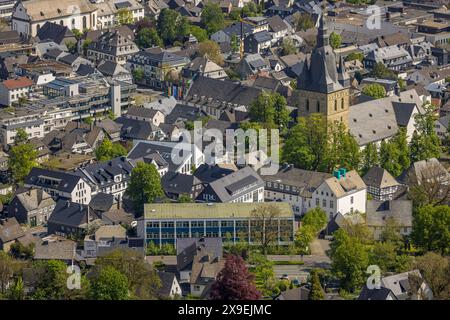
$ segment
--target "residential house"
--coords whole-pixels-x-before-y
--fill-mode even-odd
[[[160,298],[165,299],[170,298],[172,299],[181,297],[182,293],[182,290],[178,281],[175,273],[159,271],[158,270],[157,274],[161,282],[161,287],[157,290],[157,294]]]
[[[79,236],[85,234],[89,227],[94,226],[98,226],[102,223],[99,217],[88,207],[90,206],[80,203],[76,203],[62,199],[57,201],[55,208],[47,223],[48,234],[54,234],[58,236],[65,236],[72,235]]]
[[[0,104],[6,106],[10,106],[14,103],[20,103],[22,99],[27,99],[30,97],[30,93],[35,83],[30,79],[26,77],[20,77],[13,79],[5,80],[0,83]]]
[[[137,52],[129,58],[126,65],[127,69],[132,72],[136,70],[141,70],[144,72],[143,77],[135,80],[138,83],[157,89],[165,89],[165,81],[168,80],[169,74],[172,78],[177,76],[185,66],[189,63],[189,59],[185,57],[163,50],[160,48],[156,47]]]
[[[267,19],[268,27],[269,25],[269,30],[272,35],[272,44],[274,44],[281,43],[284,37],[286,37],[289,33],[289,29],[290,31],[288,24],[279,16],[275,15]]]
[[[198,201],[211,203],[218,202],[226,203],[229,202],[264,202],[264,182],[256,172],[251,167],[244,167],[244,168],[213,181],[209,182],[197,198]]]
[[[263,58],[258,52],[254,54],[249,54],[244,57],[237,66],[236,71],[240,74],[241,78],[246,79],[250,78],[256,75],[268,76],[271,69],[270,62]]]
[[[108,139],[113,142],[117,142],[120,141],[120,136],[121,128],[122,126],[118,123],[108,118],[104,118],[106,119],[99,119],[94,121],[94,125],[102,129]]]
[[[253,33],[247,36],[244,40],[244,52],[249,53],[261,53],[261,54],[265,53],[271,48],[272,42],[272,35],[267,31],[263,31],[259,32]]]
[[[193,168],[198,168],[204,161],[204,156],[198,147],[193,144],[171,142],[149,141],[138,141],[126,157],[134,161],[152,162],[156,161],[156,163],[165,163],[165,166],[162,175],[168,171],[177,172],[184,174],[191,174]],[[180,157],[172,157],[172,154],[176,154]]]
[[[29,225],[33,227],[40,225],[46,224],[53,211],[55,206],[55,202],[49,194],[41,189],[31,188],[29,189],[16,192],[13,198],[7,207],[8,217],[12,218],[13,217],[20,223]]]
[[[408,51],[396,45],[385,47],[376,49],[371,51],[366,55],[364,59],[364,63],[365,67],[369,69],[373,69],[377,63],[381,63],[387,68],[394,71],[404,71],[410,69],[412,65],[412,59]]]
[[[57,23],[51,22],[46,22],[39,30],[35,36],[41,41],[46,41],[50,40],[59,45],[63,45],[68,46],[71,42],[74,46],[77,42],[77,40],[72,32],[68,26],[61,25]]]
[[[128,109],[127,115],[126,113],[123,117],[130,119],[149,122],[156,126],[159,126],[160,124],[165,122],[165,116],[161,111],[153,109],[141,107],[133,106]]]
[[[78,169],[75,173],[81,177],[91,185],[92,194],[100,193],[110,194],[114,196],[114,201],[121,201],[130,180],[132,169],[134,168],[134,164],[129,160],[122,156],[110,160],[87,165]]]
[[[185,283],[189,284],[190,292],[193,296],[199,297],[206,294],[205,290],[209,290],[217,275],[222,270],[224,263],[222,245],[222,238],[191,238],[189,239],[179,239],[177,243],[177,270],[179,274],[180,284],[181,286]]]
[[[367,187],[367,192],[371,195],[374,200],[380,201],[393,200],[395,195],[399,189],[400,183],[396,181],[394,177],[386,170],[378,166],[373,166],[375,167],[370,168],[363,178],[362,178]]]
[[[133,80],[131,72],[123,67],[122,65],[116,62],[104,60],[97,65],[97,70],[106,77],[108,77],[114,80],[122,81],[131,84]]]
[[[132,0],[90,0],[96,5],[98,9],[97,14],[97,19],[96,23],[98,29],[103,29],[112,27],[121,23],[119,21],[121,12],[125,10],[129,13],[133,23],[144,19],[144,8],[140,1]]]
[[[205,54],[205,55],[198,57],[193,60],[187,65],[183,68],[183,77],[188,79],[192,79],[198,76],[208,77],[218,79],[228,78],[227,74],[223,68],[215,63]]]
[[[252,25],[243,21],[241,22],[236,22],[226,27],[225,28],[214,33],[210,37],[210,39],[218,43],[224,43],[222,42],[231,43],[232,37],[239,39],[241,38],[241,33],[244,38],[256,31],[255,30],[255,27]]]
[[[398,274],[382,277],[381,280],[380,289],[370,289],[364,286],[357,300],[433,300],[433,294],[429,286],[423,278],[419,270],[414,270]]]
[[[448,114],[436,120],[435,125],[435,131],[436,133],[440,138],[442,140],[446,139],[449,135],[450,129],[450,114]]]
[[[136,53],[139,52],[139,49],[130,36],[121,34],[119,28],[114,30],[105,32],[97,39],[89,44],[87,50],[87,58],[96,63],[104,61],[111,61],[123,65]]]
[[[18,239],[23,238],[25,234],[21,227],[15,218],[7,218],[5,219],[0,219],[0,250],[5,252],[9,252],[11,247]]]
[[[121,131],[120,135],[122,139],[126,140],[139,141],[137,140],[157,141],[162,140],[166,138],[164,131],[159,127],[154,124],[150,121],[132,119],[131,117],[121,116],[114,121],[121,126]],[[144,109],[146,108],[140,107],[136,107],[139,109]],[[146,110],[151,110],[150,108]]]
[[[87,181],[81,177],[73,173],[51,170],[35,167],[33,167],[28,175],[25,179],[24,186],[29,188],[33,187],[43,190],[51,196],[55,198],[59,198],[71,200],[74,203],[86,204],[90,202],[92,191],[91,187]]]
[[[313,193],[323,182],[323,181],[333,176],[331,174],[294,168],[293,165],[284,165],[275,175],[265,175],[261,176],[265,183],[265,201],[280,201],[290,203],[296,215],[303,215],[310,209],[315,207],[315,203],[313,201]]]
[[[62,261],[68,265],[72,265],[73,263],[77,263],[82,260],[82,257],[78,254],[76,250],[77,244],[75,241],[56,236],[49,236],[44,238],[36,244],[33,259],[36,260],[58,260]]]
[[[356,212],[364,213],[366,210],[367,195],[365,183],[355,170],[349,171],[348,172],[343,168],[333,171],[333,176],[323,181],[315,190],[312,195],[312,202],[314,206],[322,208],[326,212],[330,220],[339,213],[345,216],[346,214]]]
[[[178,200],[182,196],[188,196],[190,199],[195,200],[203,190],[203,185],[201,181],[194,175],[182,174],[177,172],[173,172],[169,171],[161,178],[161,185],[167,197],[174,200]]]
[[[377,240],[381,240],[381,236],[386,227],[395,227],[401,236],[409,236],[412,231],[412,224],[413,218],[412,213],[413,209],[411,200],[389,200],[385,201],[369,200],[367,201],[366,216],[366,225],[373,231],[374,239]]]

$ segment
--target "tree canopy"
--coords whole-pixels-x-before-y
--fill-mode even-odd
[[[362,93],[375,99],[378,99],[386,97],[386,92],[385,88],[381,85],[376,83],[374,83],[363,87],[362,92]]]
[[[201,22],[205,27],[209,35],[210,35],[222,29],[225,25],[225,19],[221,9],[218,3],[214,3],[208,2],[205,6],[202,11],[201,18]]]
[[[127,154],[127,150],[119,143],[112,143],[106,136],[100,145],[99,145],[95,151],[96,159],[99,161],[103,161],[110,160],[117,157],[126,155]]]

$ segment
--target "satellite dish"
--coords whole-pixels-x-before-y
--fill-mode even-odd
[[[137,221],[132,221],[131,223],[131,227],[136,227],[137,225]]]

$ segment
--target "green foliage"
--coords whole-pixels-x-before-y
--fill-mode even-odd
[[[25,130],[22,128],[18,128],[16,132],[16,136],[14,138],[14,142],[16,145],[19,144],[23,143],[27,141],[29,137]]]
[[[160,47],[164,46],[163,45],[163,41],[159,36],[156,30],[152,28],[143,28],[137,33],[136,40],[136,44],[141,48],[147,48],[155,46]]]
[[[132,299],[151,299],[156,297],[156,291],[161,285],[160,279],[150,265],[146,263],[143,256],[138,252],[131,250],[115,250],[101,257],[97,258],[95,267],[101,270],[112,267],[117,271],[124,275],[127,282],[128,291]]]
[[[295,237],[295,244],[299,249],[302,254],[309,254],[310,250],[309,246],[310,244],[314,239],[316,235],[316,233],[313,226],[309,225],[305,225],[298,229],[298,230]]]
[[[11,245],[9,254],[14,257],[16,259],[25,259],[27,260],[32,258],[34,253],[34,244],[32,243],[26,246],[19,242],[15,242],[15,243]]]
[[[178,199],[178,202],[181,203],[192,203],[193,201],[193,199],[189,196],[191,195],[185,194],[181,194]]]
[[[408,148],[406,131],[404,128],[400,128],[398,133],[388,142],[382,140],[380,147],[380,166],[387,170],[389,172],[395,177],[399,176],[404,170],[408,168],[410,164],[409,153],[409,148]]]
[[[378,78],[395,80],[398,78],[397,77],[395,73],[387,68],[385,66],[382,62],[378,62],[374,67],[372,72],[374,77]]]
[[[231,36],[230,45],[233,53],[237,53],[239,50],[240,46],[240,42],[238,36],[235,34],[234,34]]]
[[[157,26],[158,33],[165,45],[171,45],[177,40],[189,35],[190,27],[188,22],[186,18],[181,16],[178,12],[170,9],[163,9],[158,17]]]
[[[144,77],[145,74],[143,69],[141,68],[137,68],[132,71],[133,78],[138,82],[142,81]]]
[[[105,161],[113,159],[120,156],[124,156],[127,154],[127,150],[119,143],[112,143],[106,136],[100,145],[99,145],[95,151],[96,159],[99,161]]]
[[[296,20],[296,31],[305,31],[309,29],[314,27],[314,22],[309,14],[305,13],[303,13],[299,15]]]
[[[342,42],[342,37],[338,34],[334,32],[333,31],[330,35],[329,42],[330,40],[330,46],[334,49],[336,49],[340,47]]]
[[[139,214],[143,213],[144,203],[151,203],[155,201],[158,197],[162,197],[164,194],[163,190],[161,186],[161,179],[159,173],[154,165],[148,163],[138,162],[136,167],[132,169],[130,182],[126,190],[126,194],[130,197],[134,204],[136,210]]]
[[[414,133],[410,143],[411,161],[415,162],[431,158],[439,158],[441,149],[440,146],[441,141],[434,129],[435,123],[438,117],[436,111],[436,107],[431,104],[426,104],[423,106],[424,112],[422,113],[417,113],[415,116],[415,127],[416,131]]]
[[[310,244],[321,230],[325,227],[328,221],[326,213],[322,208],[316,207],[309,210],[303,217],[301,221],[301,226],[298,230],[296,234],[296,238],[295,242],[297,247],[300,248],[301,252],[306,254],[309,253],[309,246]]]
[[[83,121],[84,123],[90,125],[94,123],[94,118],[91,116],[89,116],[83,119]]]
[[[379,156],[378,152],[377,147],[374,143],[370,143],[366,145],[361,154],[362,163],[361,164],[361,174],[362,176],[366,174],[369,169],[375,166],[379,165]]]
[[[192,25],[190,28],[190,33],[196,38],[198,42],[202,42],[208,40],[208,34],[206,30],[198,26]]]
[[[364,54],[361,52],[353,52],[346,56],[345,61],[349,61],[358,60],[362,62],[364,58]]]
[[[362,93],[375,99],[380,99],[386,97],[386,92],[385,88],[382,85],[375,83],[365,86],[362,90]]]
[[[116,14],[117,24],[120,25],[132,24],[134,21],[132,12],[125,8],[122,8],[118,10]]]
[[[106,266],[101,268],[99,272],[92,281],[91,292],[91,298],[97,300],[127,300],[129,296],[128,293],[128,280],[126,276],[111,266]]]
[[[14,282],[8,290],[7,297],[10,300],[24,300],[25,298],[24,286],[22,278],[20,276],[16,278]]]
[[[356,289],[359,289],[366,279],[365,273],[368,265],[369,265],[369,248],[357,237],[351,236],[343,229],[339,229],[334,234],[334,240],[330,245],[330,250],[329,255],[332,261],[332,272],[341,282],[341,288],[352,292]]]
[[[320,282],[320,278],[318,273],[316,272],[311,272],[311,289],[309,295],[309,299],[312,300],[323,300],[325,296],[325,294]]]
[[[433,293],[433,298],[437,300],[450,300],[450,257],[446,256],[442,256],[436,253],[432,252],[428,252],[423,256],[416,258],[416,267],[420,270],[421,274]]]
[[[13,261],[10,256],[3,251],[0,251],[0,296],[6,293],[6,290],[13,275],[14,270]]]
[[[223,65],[224,59],[223,61],[223,57],[221,53],[220,47],[216,42],[209,40],[205,40],[199,44],[199,48],[198,49],[200,56],[207,55],[209,59],[219,65]]]
[[[210,35],[222,29],[225,25],[225,21],[224,16],[220,7],[217,3],[207,3],[203,9],[201,16],[201,22],[207,31],[209,35]]]
[[[255,2],[251,1],[247,3],[246,3],[241,10],[241,16],[246,17],[253,17],[259,15],[261,11],[257,4]]]
[[[66,46],[69,52],[72,53],[76,53],[77,51],[77,43],[73,41],[67,41],[66,44]]]
[[[67,281],[68,275],[66,272],[67,266],[61,260],[50,260],[48,261],[36,261],[32,266],[34,273],[36,276],[36,282],[34,285],[34,291],[32,294],[33,299],[38,300],[60,300],[65,298],[67,294]]]
[[[249,271],[255,275],[255,283],[258,290],[262,292],[263,295],[270,295],[272,294],[276,284],[274,271],[272,262],[268,260],[266,256],[258,252],[251,252],[248,259]]]
[[[24,144],[16,145],[11,148],[9,155],[8,165],[10,172],[11,170],[13,180],[17,183],[21,183],[30,172],[32,168],[38,166],[38,163],[36,162],[37,154],[38,154],[31,144],[25,143]]]
[[[295,45],[292,39],[288,38],[284,38],[281,46],[282,50],[282,55],[286,55],[295,54],[299,51],[298,50]]]
[[[418,209],[414,216],[413,223],[413,230],[411,235],[415,245],[427,251],[436,251],[448,255],[450,252],[450,207],[446,205],[436,206],[428,205]]]
[[[321,114],[313,114],[307,117],[303,117],[299,118],[298,124],[289,131],[286,138],[282,154],[284,161],[292,163],[299,168],[308,170],[330,172],[338,167],[344,167],[348,169],[359,168],[360,156],[359,148],[354,138],[346,129],[344,124],[340,123],[327,123],[326,118]]]
[[[264,128],[279,128],[282,130],[287,128],[287,125],[290,119],[289,112],[286,107],[287,103],[285,98],[278,93],[271,93],[263,91],[252,103],[250,107],[250,113],[249,113],[251,121],[257,122],[261,123]]]

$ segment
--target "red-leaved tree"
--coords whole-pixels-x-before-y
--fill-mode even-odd
[[[214,284],[212,285],[210,297],[214,300],[257,300],[261,298],[261,294],[257,289],[254,282],[254,277],[248,270],[242,257],[229,254],[226,259],[224,268],[220,271]]]

